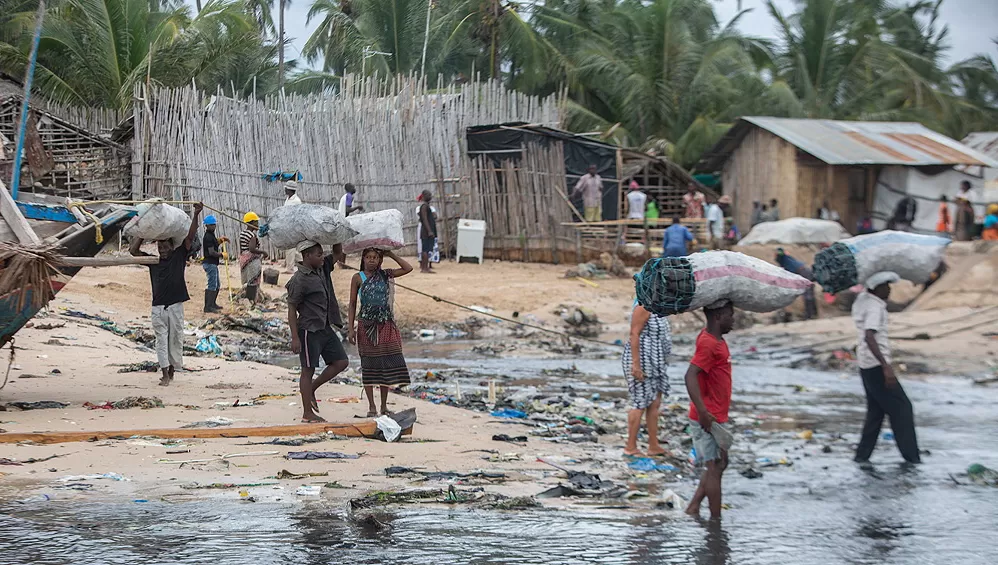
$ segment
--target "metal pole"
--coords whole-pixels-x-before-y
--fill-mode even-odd
[[[14,165],[11,186],[11,197],[16,200],[18,196],[21,172],[22,155],[26,136],[26,126],[28,115],[30,94],[36,62],[45,9],[45,0],[40,0],[36,16],[36,23],[25,81],[24,92],[21,109],[18,136],[15,148]]]

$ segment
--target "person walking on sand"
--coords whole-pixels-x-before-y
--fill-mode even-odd
[[[648,456],[659,456],[665,453],[658,440],[658,422],[662,400],[670,391],[667,374],[668,358],[672,348],[670,323],[666,317],[653,314],[636,302],[632,311],[629,340],[623,345],[622,364],[627,383],[631,408],[627,413],[628,437],[624,451],[624,455],[642,457],[646,455],[636,447],[642,416],[645,416],[648,435]],[[636,363],[633,354],[636,350],[638,353]]]
[[[301,373],[299,387],[303,409],[302,422],[324,422],[317,414],[318,406],[314,391],[348,367],[348,358],[339,337],[332,327],[342,325],[337,303],[329,274],[340,254],[336,247],[331,255],[324,255],[321,245],[311,241],[304,241],[295,246],[303,259],[296,272],[287,283],[288,321],[292,337],[291,350],[300,356]],[[327,364],[317,379],[312,380],[320,358]]]
[[[207,280],[204,303],[204,313],[214,313],[223,310],[217,303],[217,298],[220,291],[219,262],[222,256],[220,249],[220,243],[224,243],[228,239],[216,237],[217,220],[214,215],[209,215],[204,218],[205,232],[203,237],[202,246],[204,256],[202,264]]]
[[[571,197],[576,198],[581,194],[583,200],[584,216],[584,222],[598,222],[602,221],[602,194],[603,182],[596,165],[589,165],[586,174],[580,177],[573,189]]]
[[[699,516],[702,499],[707,498],[712,519],[720,519],[722,503],[721,477],[728,464],[728,454],[717,438],[731,435],[721,426],[727,422],[732,390],[732,373],[729,349],[723,337],[733,329],[734,311],[730,301],[704,308],[707,325],[696,339],[695,352],[685,376],[686,387],[691,400],[689,414],[689,428],[693,441],[697,465],[705,464],[706,468],[702,475],[697,489],[686,510],[689,515]]]
[[[432,194],[429,190],[424,190],[421,194],[422,203],[419,209],[420,237],[420,247],[421,251],[420,260],[420,272],[428,274],[433,273],[430,266],[430,256],[436,244],[437,234],[436,218],[431,206]]]
[[[246,226],[244,230],[240,233],[239,240],[240,253],[239,260],[241,280],[245,288],[246,297],[250,301],[251,305],[256,303],[262,270],[262,258],[268,257],[268,253],[260,249],[260,243],[257,233],[259,226],[259,216],[254,212],[250,211],[244,215],[243,222]]]
[[[885,414],[889,417],[896,444],[904,459],[910,463],[920,463],[920,458],[915,429],[912,405],[897,379],[892,366],[891,351],[887,333],[888,327],[887,300],[890,294],[890,284],[900,280],[899,275],[888,270],[872,274],[864,284],[865,290],[857,296],[851,310],[851,314],[857,330],[857,360],[867,399],[867,414],[854,460],[859,463],[868,462],[878,439]]]
[[[356,189],[353,184],[347,182],[344,186],[345,193],[341,198],[338,205],[338,210],[343,216],[345,218],[354,212],[363,212],[364,207],[356,204]]]
[[[402,337],[393,317],[394,280],[411,272],[413,266],[390,251],[368,248],[362,252],[361,271],[352,276],[349,306],[348,341],[357,345],[361,360],[362,380],[369,402],[368,417],[376,417],[379,412],[375,406],[374,387],[380,387],[380,415],[389,415],[387,404],[388,388],[409,385],[410,378],[402,347]],[[382,269],[383,261],[386,256],[400,265],[398,269]],[[357,316],[358,298],[360,303],[360,312]]]
[[[171,240],[162,240],[157,242],[160,262],[149,266],[152,293],[152,304],[151,319],[155,337],[155,346],[158,362],[163,374],[158,385],[167,386],[173,381],[175,372],[183,369],[183,342],[184,318],[183,303],[190,299],[186,285],[185,274],[187,256],[196,235],[203,204],[198,203],[193,206],[193,215],[189,230],[185,238],[179,246],[175,246]],[[134,238],[130,244],[129,253],[134,256],[149,256],[141,251],[142,239]]]

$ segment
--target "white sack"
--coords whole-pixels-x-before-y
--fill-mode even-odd
[[[842,241],[853,253],[855,259],[857,272],[857,283],[862,283],[875,273],[882,271],[892,271],[898,274],[901,278],[917,284],[922,284],[928,281],[939,265],[951,240],[947,238],[889,230],[865,235],[856,236]]]
[[[756,312],[768,312],[787,307],[811,285],[811,281],[760,259],[736,252],[722,251],[710,251],[692,254],[688,258],[693,268],[696,283],[694,296],[688,310],[696,310],[723,300],[730,300],[736,308]]]
[[[136,205],[139,214],[130,220],[124,228],[124,235],[129,238],[135,237],[150,241],[172,240],[176,248],[186,237],[189,231],[192,219],[180,209],[170,205],[161,203],[161,199],[152,199]]]
[[[768,245],[772,244],[793,245],[832,243],[851,236],[839,222],[826,220],[794,217],[779,221],[763,222],[755,226],[737,245],[741,246],[750,245]]]
[[[354,214],[347,217],[347,224],[359,233],[343,244],[344,253],[358,252],[368,248],[375,248],[383,250],[393,250],[404,247],[403,222],[403,214],[395,208],[381,211],[359,214]]]
[[[322,245],[333,245],[343,243],[358,233],[349,226],[341,214],[336,209],[310,204],[300,204],[292,206],[281,206],[270,213],[266,234],[272,244],[279,249],[293,249],[302,241],[310,240]]]

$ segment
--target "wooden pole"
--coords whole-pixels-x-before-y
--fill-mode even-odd
[[[71,267],[102,267],[132,265],[154,265],[160,262],[159,256],[104,256],[102,257],[61,257],[58,261],[59,265]]]

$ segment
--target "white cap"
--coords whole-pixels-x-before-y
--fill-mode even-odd
[[[299,187],[299,183],[293,180],[290,180],[285,182],[284,186],[285,190],[288,190],[297,191]]]
[[[874,274],[869,277],[863,285],[869,290],[872,290],[883,284],[887,284],[897,282],[900,280],[900,276],[896,273],[891,271],[882,271]]]
[[[300,254],[306,250],[318,245],[316,242],[310,240],[306,240],[301,242],[296,245],[296,249]]]

